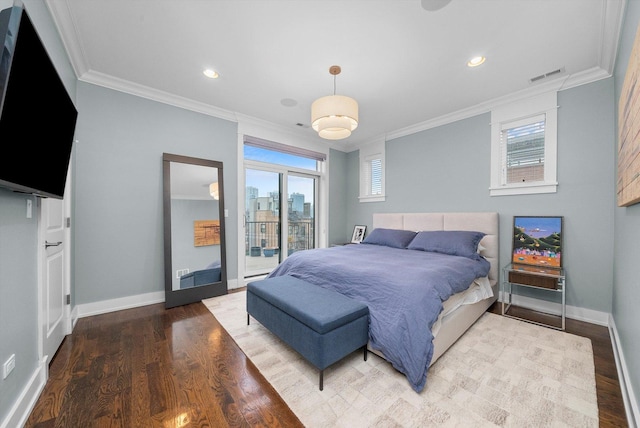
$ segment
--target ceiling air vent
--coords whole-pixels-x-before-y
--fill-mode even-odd
[[[559,75],[565,74],[565,68],[563,67],[561,68],[560,68],[532,78],[530,78],[530,83],[534,83],[538,82],[543,79]]]

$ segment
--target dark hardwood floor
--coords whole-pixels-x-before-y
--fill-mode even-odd
[[[165,310],[163,303],[79,319],[72,335],[66,337],[50,366],[50,377],[26,424],[26,427],[245,427],[251,426],[302,427],[300,421],[201,302]]]
[[[299,427],[303,425],[202,303],[196,303],[167,310],[160,304],[79,319],[72,335],[66,337],[50,366],[50,377],[27,422],[25,427],[240,427],[244,426]],[[612,349],[607,328],[567,319],[567,332],[591,338],[593,344],[600,422],[601,427],[627,427]],[[493,305],[490,311],[499,313],[499,305]],[[527,316],[545,317],[528,311]]]

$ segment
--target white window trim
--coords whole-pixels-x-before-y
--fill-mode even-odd
[[[554,91],[498,107],[493,110],[491,116],[491,175],[490,196],[517,195],[526,194],[557,193],[557,93]],[[502,164],[502,158],[500,146],[500,137],[503,124],[535,117],[541,114],[545,115],[545,168],[544,172],[545,178],[544,182],[530,183],[513,183],[507,184],[503,183]]]
[[[385,185],[386,168],[385,151],[385,140],[381,138],[380,140],[370,143],[359,148],[359,179],[360,183],[359,202],[382,202],[386,200]],[[368,192],[371,187],[371,174],[367,174],[368,165],[371,160],[379,158],[381,161],[381,194],[373,195],[368,194]]]

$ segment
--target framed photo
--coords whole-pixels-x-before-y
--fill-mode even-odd
[[[563,217],[559,216],[514,216],[513,231],[513,240],[512,263],[537,266],[549,268],[558,268],[562,267],[562,254],[563,250],[562,241],[562,235]]]
[[[353,235],[352,233],[351,243],[360,243],[363,241],[366,230],[366,226],[360,225],[356,225],[354,228]]]

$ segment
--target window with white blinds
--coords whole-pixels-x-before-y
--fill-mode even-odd
[[[360,148],[360,202],[376,202],[385,200],[384,167],[384,141],[372,144]]]
[[[557,93],[553,92],[503,106],[492,111],[492,126],[491,183],[490,196],[557,192]]]
[[[519,183],[544,182],[545,132],[545,116],[541,115],[523,121],[513,122],[501,125],[501,148],[503,155],[503,181],[508,184]]]
[[[365,175],[366,173],[366,179],[368,183],[367,188],[367,196],[377,196],[382,194],[382,161],[379,156],[375,156],[365,161],[366,165]]]

